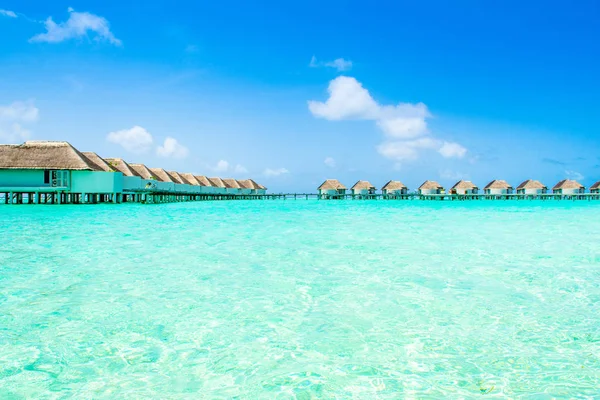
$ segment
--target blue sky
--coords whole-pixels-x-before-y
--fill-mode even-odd
[[[515,185],[528,178],[539,179],[548,185],[567,177],[579,179],[588,186],[600,178],[600,27],[600,2],[581,0],[575,6],[562,2],[530,2],[434,1],[412,2],[382,1],[374,5],[356,1],[251,2],[79,1],[19,1],[2,1],[0,8],[0,142],[14,143],[29,139],[67,140],[81,150],[186,172],[237,178],[252,177],[275,191],[311,191],[326,178],[337,178],[347,185],[365,178],[380,188],[388,179],[399,179],[413,189],[426,179],[435,179],[447,186],[464,177],[482,186],[493,178],[504,179]]]

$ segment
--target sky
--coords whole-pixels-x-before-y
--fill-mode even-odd
[[[326,178],[336,178],[349,187],[362,178],[379,188],[389,180],[400,180],[413,190],[428,178],[449,187],[459,179],[471,180],[481,187],[493,179],[504,179],[515,186],[526,179],[539,179],[548,186],[568,177],[589,186],[600,178],[600,2],[583,0],[570,4],[563,1],[377,1],[250,1],[68,1],[1,0],[0,4],[0,143],[21,143],[26,140],[66,140],[82,151],[94,151],[103,157],[121,157],[130,162],[203,175],[253,179],[266,185],[270,192],[312,192]]]

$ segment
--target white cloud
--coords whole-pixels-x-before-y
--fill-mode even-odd
[[[220,160],[216,165],[216,166],[212,168],[215,172],[225,172],[229,170],[229,164],[228,162],[224,160]]]
[[[336,166],[336,162],[334,158],[330,157],[326,157],[324,161],[324,164],[329,167],[331,168],[335,168]]]
[[[162,146],[158,146],[156,150],[157,155],[161,157],[167,157],[179,159],[183,159],[187,157],[189,153],[189,151],[186,147],[182,145],[174,138],[170,137],[166,137]]]
[[[135,126],[131,128],[112,132],[107,135],[107,139],[109,142],[121,145],[126,150],[135,154],[139,154],[147,152],[153,146],[153,137],[147,130],[139,126]]]
[[[237,164],[233,170],[233,172],[238,173],[247,173],[248,171],[245,167],[239,164]]]
[[[0,9],[0,15],[12,18],[17,18],[17,14],[15,12],[8,10]]]
[[[580,173],[576,171],[570,170],[566,170],[565,173],[568,179],[577,180],[583,180],[584,178],[584,176]]]
[[[236,164],[235,166],[229,163],[228,161],[224,160],[219,160],[215,166],[209,168],[215,172],[223,173],[225,172],[229,172],[237,174],[241,174],[248,173],[248,171],[244,166],[240,164]]]
[[[332,61],[326,62],[318,61],[314,55],[313,55],[309,64],[309,66],[313,68],[324,67],[328,67],[333,68],[341,72],[350,70],[352,67],[352,61],[342,58],[338,58]]]
[[[33,101],[17,101],[5,106],[0,106],[0,139],[5,142],[16,143],[21,142],[30,138],[31,134],[30,130],[29,130],[22,125],[36,122],[39,118],[39,110],[33,103]]]
[[[110,24],[105,18],[86,12],[77,12],[70,8],[68,8],[69,18],[66,22],[62,22],[58,24],[53,21],[52,17],[48,17],[45,23],[46,32],[36,35],[30,39],[30,42],[39,42],[58,43],[69,39],[86,37],[92,33],[94,41],[107,41],[112,44],[117,46],[121,46],[121,41],[114,36],[110,29]]]
[[[315,101],[308,101],[309,110],[316,117],[331,120],[372,120],[383,133],[386,140],[377,147],[378,152],[388,158],[396,160],[413,160],[418,158],[420,149],[430,149],[437,150],[443,157],[455,157],[462,158],[468,150],[457,143],[443,142],[430,136],[426,119],[432,116],[424,103],[400,103],[396,105],[382,105],[373,99],[368,90],[353,77],[340,76],[330,81],[328,88],[329,97],[325,102]]]
[[[464,179],[469,179],[469,176],[461,172],[455,171],[453,171],[449,169],[444,169],[446,170],[441,170],[439,173],[441,179],[448,180],[456,180],[456,181]]]
[[[280,176],[281,175],[288,174],[289,172],[286,168],[282,168],[274,169],[267,168],[263,173],[265,176],[270,177]]]
[[[438,151],[442,156],[446,158],[450,158],[454,157],[456,158],[460,158],[464,157],[467,152],[467,149],[457,143],[447,142],[443,142],[442,146],[440,147]]]

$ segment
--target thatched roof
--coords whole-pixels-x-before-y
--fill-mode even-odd
[[[565,179],[566,180],[562,180],[556,184],[553,188],[553,190],[564,189],[579,189],[584,188],[584,186],[575,180]]]
[[[471,190],[478,189],[478,187],[470,181],[462,180],[458,181],[451,189],[460,189]]]
[[[168,171],[168,173],[173,181],[176,183],[181,184],[190,184],[182,175],[175,171]]]
[[[156,179],[157,180],[163,182],[175,182],[171,176],[169,175],[167,171],[161,168],[150,168],[150,170]]]
[[[216,187],[225,188],[227,187],[221,178],[216,177],[214,178],[208,178],[208,179],[211,184],[211,186]]]
[[[134,164],[128,164],[136,173],[144,179],[149,180],[156,179],[156,177],[154,173],[148,168],[143,164],[138,164],[132,163]]]
[[[533,180],[529,179],[521,183],[517,188],[518,190],[523,189],[547,189],[547,187],[537,180]]]
[[[106,160],[102,158],[97,154],[93,152],[82,152],[89,164],[93,164],[96,168],[97,171],[114,172],[117,170],[111,166]]]
[[[438,182],[429,180],[428,180],[424,182],[418,189],[430,190],[431,189],[443,189],[443,185],[442,187]]]
[[[254,182],[259,186],[259,189],[266,190],[268,189],[263,185],[259,183]]]
[[[493,180],[487,184],[484,189],[512,189],[512,186],[509,184],[504,180]]]
[[[209,186],[201,184],[199,180],[191,173],[183,173],[179,174],[187,183],[196,186]]]
[[[230,178],[224,178],[226,179],[222,179],[222,180],[225,184],[227,188],[234,188],[238,189],[242,187],[238,184],[237,180]]]
[[[110,164],[112,168],[117,170],[125,176],[135,176],[140,177],[142,176],[127,163],[127,162],[120,158],[107,158],[106,161]]]
[[[195,176],[196,180],[197,179],[201,186],[213,186],[212,184],[206,176]]]
[[[600,181],[599,181],[595,183],[590,187],[591,190],[600,189]]]
[[[370,182],[362,180],[359,180],[353,185],[351,189],[354,190],[365,190],[363,189],[370,190],[375,190],[376,188]]]
[[[407,189],[407,188],[402,182],[398,181],[391,180],[385,184],[382,188],[382,190],[398,190]]]
[[[318,190],[338,190],[342,189],[343,190],[348,189],[336,179],[328,179],[322,183],[318,188]]]
[[[46,169],[69,170],[98,170],[98,166],[89,160],[80,152],[67,142],[49,141],[28,141],[20,145],[0,145],[0,169]]]
[[[248,189],[266,189],[265,187],[259,184],[253,180],[251,179],[247,179],[243,180],[238,180],[238,184],[242,187]]]

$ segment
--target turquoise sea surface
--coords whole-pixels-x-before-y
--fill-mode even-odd
[[[473,201],[469,202],[280,200],[182,203],[157,205],[0,206],[0,399],[107,398],[240,399],[549,398],[590,398],[600,395],[600,203],[561,201]]]

